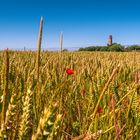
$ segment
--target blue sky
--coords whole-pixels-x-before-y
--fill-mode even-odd
[[[43,16],[44,20],[43,36],[42,47],[44,49],[59,49],[59,37],[61,30],[63,33],[63,48],[67,48],[72,49],[80,47],[84,47],[92,45],[107,45],[107,40],[109,35],[112,34],[114,42],[115,42],[127,45],[136,44],[140,44],[140,0],[0,0],[0,48],[3,49],[7,48],[16,49],[23,49],[25,45],[25,47],[29,49],[36,49],[37,47],[40,17]]]

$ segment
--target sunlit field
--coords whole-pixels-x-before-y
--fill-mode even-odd
[[[140,131],[140,92],[139,88],[140,72],[140,53],[136,52],[127,53],[99,52],[89,53],[91,52],[66,52],[62,53],[58,52],[41,52],[39,64],[38,61],[37,52],[27,51],[20,52],[18,51],[2,51],[0,54],[0,92],[1,100],[0,105],[1,116],[0,114],[1,121],[1,139],[7,138],[13,140],[47,140],[90,140],[94,139],[107,140],[120,139],[124,140],[131,139],[139,139]]]

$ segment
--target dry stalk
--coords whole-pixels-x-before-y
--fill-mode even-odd
[[[114,95],[112,95],[112,107],[114,120],[114,126],[116,134],[115,140],[119,140],[119,130],[117,124],[116,116],[115,109],[115,102]]]
[[[40,92],[39,78],[40,74],[40,60],[41,46],[42,39],[43,25],[43,17],[41,17],[40,24],[40,28],[38,40],[38,46],[37,61],[37,66],[36,64],[37,68],[37,93],[34,95],[33,95],[35,110],[35,117],[36,123],[38,120],[38,106],[37,105],[39,104],[40,98],[38,98],[39,96],[38,95]]]
[[[2,109],[1,122],[1,133],[4,129],[5,131],[5,125],[4,127],[5,122],[6,112],[8,105],[8,103],[10,98],[8,96],[8,85],[9,75],[8,77],[9,73],[9,57],[8,48],[5,52],[5,75],[4,76],[5,80],[3,81],[5,81],[4,86],[3,101]]]
[[[140,69],[139,69],[135,71],[134,74],[134,80],[137,85],[137,92],[139,95],[140,90],[139,92],[140,86]]]
[[[38,47],[37,60],[37,80],[39,80],[39,72],[40,62],[40,58],[41,46],[42,38],[43,24],[43,17],[41,17],[40,24],[40,28],[38,42]]]
[[[62,52],[63,40],[63,35],[61,31],[60,36],[60,51]]]

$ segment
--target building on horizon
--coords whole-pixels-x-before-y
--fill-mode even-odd
[[[109,37],[108,41],[107,46],[111,46],[113,42],[113,38],[112,35],[109,35]]]

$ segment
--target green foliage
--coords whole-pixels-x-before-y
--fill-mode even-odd
[[[80,124],[77,120],[75,123],[74,121],[72,125],[73,131],[73,133],[78,134],[79,134],[80,128]]]
[[[108,51],[119,52],[123,52],[124,51],[124,47],[119,44],[115,43],[111,46],[109,46]]]
[[[79,51],[107,51],[108,49],[108,47],[104,46],[89,46],[91,47],[81,48],[80,47]]]
[[[126,51],[135,51],[133,50],[139,51],[140,50],[140,46],[136,45],[131,45],[133,46],[128,46],[126,49]]]
[[[108,51],[109,47],[107,46],[103,47],[101,47],[100,51]]]
[[[140,46],[138,45],[132,45],[125,48],[125,47],[120,44],[115,43],[113,44],[111,45],[113,46],[92,46],[83,48],[79,48],[78,52],[79,51],[104,51],[119,52],[125,52],[132,51],[137,50],[135,51],[140,51]]]

